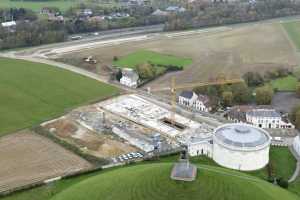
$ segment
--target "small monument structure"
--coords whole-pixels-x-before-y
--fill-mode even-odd
[[[174,165],[172,169],[170,178],[174,180],[185,181],[193,181],[196,179],[197,173],[197,167],[189,162],[188,155],[188,151],[186,146],[184,146],[182,151],[180,155],[179,161],[176,163]]]

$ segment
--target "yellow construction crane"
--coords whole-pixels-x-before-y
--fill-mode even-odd
[[[199,87],[209,86],[218,85],[222,85],[239,83],[244,82],[244,80],[239,78],[233,79],[226,79],[225,76],[219,78],[215,80],[207,82],[188,83],[186,84],[176,85],[176,79],[174,75],[171,80],[171,87],[156,88],[154,89],[148,88],[148,93],[151,93],[152,91],[156,92],[163,91],[171,91],[171,109],[172,107],[170,119],[172,124],[174,125],[175,123],[176,102],[176,91],[180,89],[190,88]]]

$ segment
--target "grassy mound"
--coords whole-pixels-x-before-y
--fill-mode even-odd
[[[66,110],[90,101],[107,97],[118,93],[118,90],[114,87],[88,78],[74,73],[51,66],[43,64],[11,59],[0,58],[0,92],[1,96],[0,101],[0,109],[1,113],[0,118],[0,135],[37,124],[43,121],[61,114]]]
[[[198,176],[196,182],[180,182],[174,181],[169,178],[172,163],[158,163],[156,164],[138,165],[130,167],[121,168],[91,177],[72,186],[54,196],[51,200],[80,200],[84,199],[95,200],[141,200],[166,200],[170,199],[175,200],[183,200],[187,199],[192,200],[197,199],[206,200],[219,199],[242,200],[250,200],[254,199],[259,200],[283,200],[298,200],[297,196],[287,191],[256,178],[233,171],[205,165],[201,166],[198,172]]]
[[[113,63],[115,65],[119,67],[135,68],[136,65],[141,64],[148,62],[152,63],[156,65],[165,65],[163,66],[171,65],[179,67],[184,67],[191,64],[192,60],[191,59],[176,57],[177,56],[166,55],[151,51],[145,50],[140,50],[123,57]]]

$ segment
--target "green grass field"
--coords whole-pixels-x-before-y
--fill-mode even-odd
[[[166,163],[157,163],[137,165],[109,170],[105,173],[99,172],[92,175],[85,175],[85,177],[64,180],[54,184],[42,187],[44,192],[40,195],[41,187],[26,193],[28,195],[21,195],[23,192],[3,199],[8,200],[33,200],[37,199],[50,200],[80,200],[84,199],[95,200],[101,199],[102,200],[125,200],[129,199],[134,200],[154,200],[170,200],[182,200],[187,199],[192,200],[196,199],[207,200],[217,199],[240,200],[254,200],[283,200],[295,200],[299,199],[296,195],[257,178],[234,171],[206,165],[198,165],[199,168],[196,182],[181,182],[170,180],[170,171],[172,167],[172,163],[164,162]]]
[[[43,64],[11,59],[0,58],[0,91],[1,95],[0,102],[0,135],[37,124],[43,121],[57,116],[62,114],[67,110],[88,102],[102,99],[118,93],[118,89],[114,87],[85,77],[74,73],[51,66]]]
[[[274,174],[275,177],[279,178],[281,177],[287,180],[292,176],[296,167],[296,161],[292,154],[291,153],[288,148],[284,147],[272,147],[271,145],[270,152],[270,162],[272,163]],[[269,179],[268,178],[268,173],[266,168],[256,171],[246,172],[247,174],[255,176],[265,180]]]
[[[296,167],[296,160],[287,147],[271,147],[270,150],[270,159],[273,166],[273,168],[276,177],[282,177],[286,180],[288,180],[293,174]]]
[[[50,199],[53,200],[80,200],[85,199],[96,200],[100,198],[103,200],[110,199],[120,199],[124,200],[128,199],[159,200],[166,200],[170,199],[175,200],[187,199],[192,200],[201,198],[201,200],[222,199],[238,200],[257,199],[279,200],[297,199],[296,196],[288,192],[261,180],[236,172],[229,171],[221,168],[206,166],[199,166],[198,176],[196,182],[187,183],[170,180],[170,171],[172,167],[172,163],[160,163],[153,164],[134,166],[113,171],[89,178],[72,186]]]
[[[300,177],[298,177],[293,183],[289,185],[289,191],[293,192],[299,196],[300,196]]]
[[[9,8],[13,7],[18,8],[25,8],[30,9],[34,11],[38,12],[44,7],[58,7],[61,11],[65,11],[66,10],[72,6],[74,6],[79,3],[84,1],[80,0],[62,0],[44,1],[45,2],[39,1],[23,1],[21,0],[17,1],[5,0],[1,0],[0,3],[0,7],[3,8]]]
[[[118,168],[102,171],[96,172],[92,174],[84,175],[77,177],[56,182],[50,185],[40,187],[30,190],[21,192],[7,197],[3,200],[40,200],[41,198],[44,200],[53,200],[52,197],[57,196],[60,198],[66,198],[63,200],[67,200],[72,197],[69,197],[64,196],[62,197],[59,195],[62,194],[69,190],[69,187],[72,192],[76,190],[80,187],[86,188],[84,185],[93,185],[95,184],[99,186],[99,188],[105,188],[102,183],[99,179],[104,179],[103,177],[111,171],[117,174],[121,173],[122,168]],[[279,177],[283,177],[287,180],[292,174],[295,167],[296,163],[288,149],[283,147],[272,147],[270,153],[270,159],[273,164],[276,176]],[[238,174],[246,177],[250,175],[256,176],[257,178],[261,178],[266,179],[267,175],[266,169],[259,170],[254,172],[240,173],[232,170],[221,168],[212,160],[206,157],[202,156],[203,157],[191,157],[191,162],[200,166],[204,165],[209,168],[215,169],[214,167],[234,175]],[[143,167],[145,163],[151,164],[157,164],[164,163],[168,165],[172,163],[178,159],[178,155],[162,158],[158,161],[150,162],[144,162]],[[300,177],[298,183],[296,182],[291,185],[289,189],[294,192],[300,194]],[[154,192],[149,190],[148,186],[140,189],[144,191],[149,191],[150,196]],[[95,183],[89,182],[90,178],[95,179],[101,183]],[[204,172],[200,170],[200,182],[204,179],[201,174]],[[166,183],[162,180],[156,180],[161,182],[164,184],[169,184],[171,183]],[[221,193],[220,189],[223,192],[222,188],[216,188],[217,191]],[[149,179],[149,184],[153,185],[153,179],[151,182]],[[81,185],[81,181],[89,183]],[[72,186],[76,186],[77,189],[72,189]],[[101,189],[99,192],[106,192]],[[265,181],[264,181],[266,185],[270,185]],[[144,172],[148,175],[150,172]],[[126,189],[122,188],[121,191],[126,190]],[[230,197],[222,199],[230,199],[231,195]],[[220,179],[225,178],[221,176]],[[227,182],[226,182],[226,184],[232,184]],[[245,198],[239,197],[243,200]],[[129,167],[125,167],[126,170]],[[266,199],[272,199],[271,197]],[[155,198],[152,196],[153,199],[157,199]],[[250,184],[251,188],[253,186]],[[80,186],[76,185],[80,184]],[[132,189],[128,189],[130,191]],[[137,177],[134,178],[138,179]],[[232,191],[228,192],[231,193]]]
[[[135,52],[121,58],[113,63],[115,65],[119,67],[135,68],[136,65],[141,64],[148,62],[150,62],[157,65],[169,65],[180,66],[184,67],[190,65],[192,62],[192,60],[187,58],[181,58],[174,56],[170,55],[166,55],[151,51],[145,50],[140,50]]]
[[[296,90],[298,81],[296,77],[291,75],[289,75],[289,76],[281,78],[276,79],[271,81],[270,83],[274,89],[276,88],[280,91],[294,91]]]
[[[300,21],[293,21],[291,22],[287,22],[282,24],[285,29],[287,32],[290,38],[293,42],[298,50],[300,50]]]

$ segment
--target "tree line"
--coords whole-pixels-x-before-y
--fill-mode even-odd
[[[0,49],[6,49],[38,45],[65,41],[70,34],[74,34],[106,30],[132,27],[158,24],[163,23],[167,20],[163,17],[160,17],[151,15],[154,9],[150,6],[137,6],[128,8],[126,7],[106,7],[98,6],[90,7],[85,4],[80,4],[70,8],[62,14],[58,8],[48,8],[52,11],[56,11],[52,14],[59,15],[63,15],[65,20],[64,21],[56,20],[50,20],[44,17],[40,17],[34,12],[32,10],[21,8],[0,9],[0,22],[4,22],[13,20],[18,22],[15,29],[10,28],[0,27]],[[81,17],[78,13],[85,9],[91,9],[94,16],[108,15],[112,13],[128,13],[130,17],[123,17],[107,20],[109,19],[97,20],[89,20],[89,17]]]
[[[258,105],[267,105],[271,104],[273,97],[274,93],[277,92],[276,88],[273,88],[270,82],[275,79],[285,77],[289,75],[292,75],[292,71],[287,68],[282,67],[270,70],[263,73],[256,72],[250,71],[245,73],[242,77],[245,82],[234,84],[220,85],[214,86],[198,87],[194,88],[194,92],[200,94],[204,94],[210,97],[211,102],[212,106],[216,109],[220,106],[225,107],[229,107],[235,105],[254,103]],[[300,94],[300,85],[299,87],[299,96]]]
[[[164,29],[168,30],[176,30],[192,28],[196,28],[208,26],[212,26],[230,24],[240,23],[245,22],[251,22],[261,20],[300,14],[300,2],[292,0],[256,0],[251,3],[248,1],[244,2],[244,1],[239,2],[219,3],[196,1],[188,6],[186,12],[180,13],[176,13],[170,17],[169,17]]]

